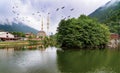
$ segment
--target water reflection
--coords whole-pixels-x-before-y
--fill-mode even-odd
[[[111,50],[112,51],[108,50],[88,50],[84,51],[86,50],[75,51],[71,50],[73,51],[66,51],[62,52],[58,51],[57,56],[58,54],[58,65],[59,69],[61,72],[70,73],[120,73],[120,52]]]
[[[38,50],[31,50],[19,51],[14,48],[10,49],[11,48],[7,49],[9,48],[5,49],[0,49],[0,73],[56,73],[58,72],[57,67],[56,56],[57,58],[56,53],[56,48],[52,47],[51,49],[49,46],[49,48],[42,50],[43,51],[36,49]]]
[[[120,73],[120,51],[112,50],[69,50],[65,51],[59,50],[58,52],[58,48],[52,47],[46,48],[42,46],[42,47],[39,45],[33,45],[31,46],[22,46],[11,48],[5,47],[7,48],[1,49],[0,50],[0,73]]]

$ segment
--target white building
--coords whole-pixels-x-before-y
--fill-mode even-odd
[[[9,40],[13,40],[15,38],[14,35],[8,32],[2,32],[4,31],[0,32],[0,40],[4,40],[2,41]]]

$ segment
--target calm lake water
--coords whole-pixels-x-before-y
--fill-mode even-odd
[[[8,48],[0,49],[0,73],[120,73],[120,51],[116,50],[74,50],[68,51],[70,50],[65,51],[61,51],[54,47],[50,47],[45,49],[44,48],[40,49],[38,48],[30,50],[26,49],[18,50],[15,48]]]

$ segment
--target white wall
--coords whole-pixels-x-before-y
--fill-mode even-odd
[[[0,38],[10,38],[14,38],[14,35],[10,34],[12,33],[4,32],[0,32]],[[9,37],[7,37],[7,36],[8,36]]]

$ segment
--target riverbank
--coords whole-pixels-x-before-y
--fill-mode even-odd
[[[0,42],[0,46],[13,46],[24,45],[28,45],[29,43],[29,41],[7,41],[3,42]]]

